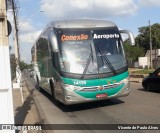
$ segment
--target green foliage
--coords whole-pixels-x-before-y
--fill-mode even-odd
[[[144,56],[144,49],[140,47],[136,46],[132,46],[127,42],[129,41],[125,41],[124,44],[124,48],[126,56],[127,61],[130,61],[128,62],[133,61],[137,61],[138,59],[138,57],[140,57]]]
[[[23,71],[25,69],[32,69],[33,67],[33,65],[32,64],[28,64],[23,61],[21,61],[19,62],[20,70]]]
[[[146,51],[150,49],[150,44],[149,46],[150,38],[150,32],[149,28],[150,30],[149,26],[147,26],[138,28],[139,29],[139,33],[141,33],[135,38],[136,44],[136,45],[144,48],[145,50]],[[151,33],[152,47],[155,48],[160,48],[160,24],[156,23],[152,25],[151,26]]]
[[[15,55],[13,54],[10,55],[10,61],[11,71],[11,75],[12,81],[16,76],[16,64]]]
[[[148,74],[153,72],[155,70],[151,69],[141,69],[137,70],[130,72],[130,74]]]
[[[27,64],[27,69],[33,69],[33,64]]]
[[[11,53],[10,58],[11,71],[12,81],[16,76],[16,65],[17,67],[16,62],[15,56],[13,53],[12,55]],[[20,61],[19,64],[20,70],[23,71],[25,69],[32,69],[33,67],[33,65],[32,64],[28,64],[23,61]]]
[[[24,61],[20,61],[19,64],[20,70],[23,71],[23,70],[28,68],[28,66]]]
[[[147,52],[146,51],[150,49],[150,28],[149,26],[146,26],[138,28],[139,32],[139,34],[135,39],[136,45],[134,46],[129,45],[128,40],[125,41],[124,48],[126,53],[126,57],[128,61],[137,61],[138,59],[138,57],[145,56],[143,55]],[[151,32],[152,48],[155,49],[160,48],[160,24],[156,23],[152,25],[151,26]]]

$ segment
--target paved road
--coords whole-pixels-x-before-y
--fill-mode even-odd
[[[35,83],[33,79],[26,76],[27,85],[28,85],[30,92],[34,94],[33,95],[39,111],[39,115],[41,116],[41,121],[38,123],[57,124],[160,124],[160,92],[147,92],[143,90],[141,84],[139,83],[131,83],[131,92],[129,96],[116,99],[98,102],[81,104],[72,106],[55,105],[55,104],[52,100],[51,96],[43,91],[42,93],[38,92],[38,91],[35,87]],[[76,131],[77,132],[89,133],[94,132],[92,133],[99,132],[103,132],[105,133],[107,131],[88,130],[84,130],[82,131]],[[136,132],[146,132],[150,133],[151,131],[143,130],[137,130]],[[123,130],[119,131],[109,131],[112,132],[128,132],[130,131],[126,131]],[[75,131],[63,131],[64,132],[72,132],[74,133]],[[153,130],[152,131],[153,132],[157,132],[159,131]],[[53,131],[56,132],[63,132],[61,131]],[[132,131],[129,132],[133,132],[135,131]]]

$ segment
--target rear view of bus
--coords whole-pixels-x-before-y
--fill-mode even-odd
[[[52,63],[48,65],[49,69],[53,74],[49,77],[45,78],[50,80],[50,89],[54,98],[60,101],[66,105],[107,99],[114,98],[122,96],[127,96],[130,91],[129,86],[128,69],[124,51],[123,46],[123,42],[120,33],[124,33],[128,34],[132,45],[134,42],[134,38],[131,32],[123,30],[124,31],[120,31],[114,23],[109,21],[99,20],[81,20],[69,20],[54,22],[53,21],[50,27],[54,30],[49,34],[49,39],[48,41],[51,48],[51,58],[49,58]],[[36,77],[40,77],[39,81],[40,83],[40,79],[46,79],[40,75]],[[44,89],[45,87],[41,84],[44,84],[44,82],[40,84]]]

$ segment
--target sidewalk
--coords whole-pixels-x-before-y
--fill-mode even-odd
[[[131,77],[129,78],[130,82],[142,83],[143,78],[135,78]]]
[[[39,120],[39,118],[36,108],[32,94],[31,95],[27,87],[25,79],[22,76],[22,84],[20,89],[18,88],[13,89],[13,102],[14,112],[15,124],[36,124]]]

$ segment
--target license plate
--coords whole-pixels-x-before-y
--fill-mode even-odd
[[[96,97],[97,99],[102,98],[106,98],[107,96],[107,94],[105,93],[103,94],[97,94]]]

